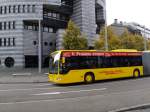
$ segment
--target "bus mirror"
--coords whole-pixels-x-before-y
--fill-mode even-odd
[[[62,57],[62,62],[64,65],[65,61],[65,57]]]

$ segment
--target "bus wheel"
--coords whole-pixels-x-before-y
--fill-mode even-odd
[[[140,77],[140,73],[139,69],[135,69],[133,73],[133,77],[135,78]]]
[[[94,74],[92,73],[89,73],[85,74],[84,78],[84,82],[89,84],[90,83],[94,82],[95,80]]]

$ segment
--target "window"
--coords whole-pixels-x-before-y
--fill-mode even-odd
[[[46,42],[44,42],[44,45],[47,46],[49,44]]]
[[[54,44],[51,42],[50,41],[49,46],[52,46]]]
[[[6,46],[6,38],[4,38],[4,46]]]
[[[11,6],[9,6],[9,13],[11,13]]]
[[[13,21],[13,29],[15,29],[15,21]]]
[[[8,29],[11,29],[11,22],[9,20],[8,25]]]
[[[4,22],[4,30],[6,30],[6,22]]]
[[[30,13],[30,5],[28,5],[27,8],[27,12]]]
[[[13,46],[17,45],[15,43],[15,38],[13,38]]]
[[[18,13],[20,13],[20,5],[18,5]]]
[[[2,46],[2,39],[0,37],[0,46]]]
[[[22,10],[23,13],[25,13],[25,5],[23,5]]]
[[[52,33],[53,32],[53,28],[48,28],[48,32]]]
[[[43,30],[44,32],[48,32],[48,27],[44,27]]]
[[[2,22],[0,22],[0,30],[2,30]]]
[[[35,13],[35,5],[32,5],[32,13]]]
[[[13,9],[13,13],[16,13],[16,6],[14,4]]]
[[[0,14],[2,14],[2,11],[3,9],[1,5],[0,10]]]
[[[33,45],[36,45],[38,43],[35,41],[33,41]]]
[[[8,7],[4,6],[4,14],[8,13],[7,12],[7,8]]]
[[[8,38],[8,46],[11,46],[11,41],[10,40],[12,39]]]

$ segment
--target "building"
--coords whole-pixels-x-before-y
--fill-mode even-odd
[[[113,30],[115,33],[115,34],[119,35],[123,34],[125,30],[127,30],[131,33],[133,34],[137,34],[142,36],[148,39],[150,39],[150,29],[149,29],[144,26],[134,22],[129,23],[120,21],[119,23],[117,19],[115,19],[113,24],[111,24],[111,26]]]
[[[78,25],[82,32],[86,34],[88,38],[89,47],[92,47],[96,36],[96,34],[105,23],[105,0],[0,0],[0,67],[38,67],[38,37],[42,36],[42,61],[43,66],[47,66],[48,62],[48,57],[49,53],[57,49],[62,49],[62,36],[65,29],[69,20],[71,19]]]

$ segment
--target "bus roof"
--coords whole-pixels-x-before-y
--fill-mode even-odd
[[[134,50],[129,52],[129,51],[124,52],[126,51],[104,51],[90,50],[59,50],[61,51],[56,51],[58,54],[58,52],[63,54],[61,55],[64,57],[79,56],[141,56],[142,54],[142,52],[138,51],[134,51]]]

